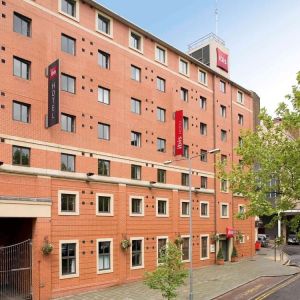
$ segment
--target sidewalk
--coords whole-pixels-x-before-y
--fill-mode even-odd
[[[300,268],[282,265],[280,261],[274,262],[274,250],[262,248],[254,258],[235,263],[227,263],[223,266],[214,265],[196,270],[193,273],[194,300],[200,300],[211,299],[220,295],[252,280],[261,276],[281,276],[294,274],[300,272]],[[142,282],[136,282],[119,286],[108,288],[104,290],[91,292],[62,298],[60,299],[77,300],[158,300],[162,299],[158,291],[151,290],[145,286]],[[180,288],[178,299],[188,299],[188,293],[189,287],[188,282]]]

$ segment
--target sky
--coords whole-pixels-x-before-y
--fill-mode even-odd
[[[261,97],[261,107],[266,107],[269,113],[273,115],[278,103],[285,100],[285,96],[291,92],[291,88],[296,82],[296,74],[300,69],[300,0],[218,0],[219,21],[218,26],[218,35],[224,40],[230,52],[230,78],[234,81],[248,89],[256,92]],[[186,2],[181,0],[153,0],[149,1],[133,0],[96,0],[101,4],[135,24],[182,51],[186,53],[188,44],[202,37],[211,32],[215,32],[215,16],[216,0],[190,0]]]

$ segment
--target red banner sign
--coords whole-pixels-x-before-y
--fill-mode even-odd
[[[217,67],[221,68],[222,69],[227,72],[228,72],[228,54],[225,53],[218,48],[216,49],[217,53]]]
[[[178,155],[183,155],[183,111],[181,110],[175,112],[175,156]]]
[[[48,128],[54,125],[59,123],[59,60],[56,60],[56,61],[49,65],[48,68]]]
[[[226,227],[226,236],[227,238],[231,238],[234,237],[235,231],[235,229],[231,227]]]

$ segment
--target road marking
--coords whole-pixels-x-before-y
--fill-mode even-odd
[[[272,294],[290,284],[300,278],[300,274],[296,275],[293,275],[296,277],[289,279],[281,284],[280,284],[275,287],[271,288],[271,289],[260,296],[254,299],[257,300],[261,300],[265,299]]]

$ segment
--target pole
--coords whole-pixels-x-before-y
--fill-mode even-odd
[[[190,262],[189,279],[190,287],[189,296],[189,300],[192,300],[193,298],[193,272],[192,255],[193,253],[192,248],[193,244],[192,241],[193,237],[192,224],[192,215],[193,211],[192,202],[192,175],[191,159],[190,156],[188,160],[189,162],[189,203],[190,209],[189,228],[189,233],[190,237],[189,242],[189,256]]]
[[[277,256],[276,251],[277,241],[276,243],[277,239],[277,236],[275,236],[274,250],[274,259],[276,263],[276,254]]]

